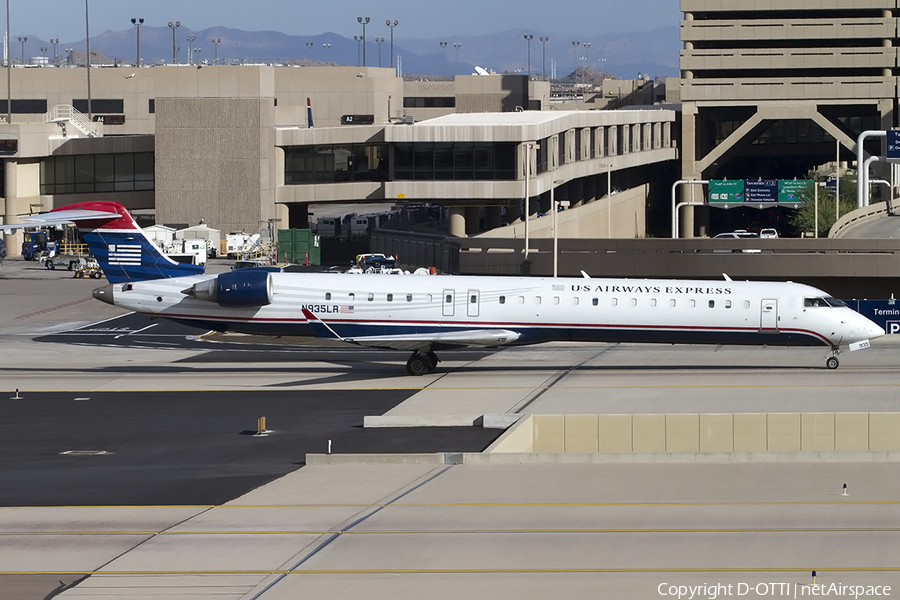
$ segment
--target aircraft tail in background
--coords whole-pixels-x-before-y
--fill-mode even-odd
[[[166,256],[143,232],[122,204],[110,201],[90,201],[60,207],[42,215],[36,215],[28,219],[31,226],[41,226],[46,224],[66,222],[76,224],[92,254],[110,283],[159,279],[204,274],[204,266],[179,263]]]
[[[308,96],[307,101],[307,110],[308,128],[310,129],[314,128],[312,111],[310,98]]]

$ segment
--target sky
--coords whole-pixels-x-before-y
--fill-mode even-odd
[[[89,2],[90,28],[92,37],[107,30],[122,31],[132,27],[131,18],[144,17],[144,25],[165,27],[169,21],[181,21],[183,27],[196,31],[217,26],[253,31],[277,31],[291,35],[316,35],[330,31],[343,36],[352,36],[362,32],[356,17],[371,17],[366,36],[389,35],[385,20],[399,20],[394,37],[431,38],[446,35],[481,35],[513,29],[522,29],[576,36],[596,36],[611,32],[649,31],[679,24],[681,14],[675,0],[390,0],[189,0],[7,0],[9,4],[11,38],[14,43],[18,36],[36,35],[44,40],[59,37],[63,43],[84,40],[85,1]],[[0,21],[4,21],[4,6],[0,5]]]

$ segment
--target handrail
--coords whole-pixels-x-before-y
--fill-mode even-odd
[[[88,137],[99,137],[99,126],[88,119],[84,114],[77,110],[72,105],[64,104],[54,105],[52,109],[44,115],[44,122],[49,123],[54,122],[58,123],[63,122],[70,122],[78,129]]]

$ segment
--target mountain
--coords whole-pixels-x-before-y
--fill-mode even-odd
[[[531,74],[540,74],[545,64],[548,77],[554,72],[560,78],[570,75],[577,67],[587,67],[626,79],[634,78],[639,73],[655,76],[677,76],[680,42],[678,25],[649,32],[614,33],[587,39],[572,40],[570,36],[517,29],[481,36],[449,36],[445,38],[400,38],[394,42],[394,55],[402,60],[402,72],[429,74],[436,76],[473,73],[475,64],[497,72],[527,72],[529,55],[525,35],[533,35],[530,45]],[[195,31],[186,28],[154,27],[145,25],[140,28],[140,54],[144,64],[161,64],[173,61],[173,33],[178,63],[188,62],[188,55],[193,54],[194,62],[245,63],[281,63],[289,61],[354,65],[361,63],[362,49],[360,43],[331,32],[311,36],[292,36],[272,31],[249,32],[230,28],[216,27]],[[137,31],[133,28],[122,31],[108,30],[91,38],[91,51],[132,64],[135,60]],[[374,35],[367,35],[366,62],[367,66],[390,66],[390,39],[378,44]],[[30,34],[24,48],[24,56],[37,56],[39,48],[49,47],[50,43]],[[57,46],[62,59],[66,48],[84,51],[84,40],[72,42],[64,41]],[[542,35],[549,38],[545,45],[539,40]],[[216,47],[212,39],[221,40]]]

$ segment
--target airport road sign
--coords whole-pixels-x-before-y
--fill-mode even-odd
[[[744,200],[744,180],[710,180],[708,190],[708,198],[710,204],[741,204]]]
[[[894,130],[887,130],[886,157],[889,159],[900,159],[900,131]]]
[[[779,204],[800,204],[804,202],[804,192],[808,189],[810,182],[806,180],[779,180],[778,185],[778,200]]]
[[[778,180],[760,180],[746,180],[745,183],[744,203],[747,204],[751,203],[756,204],[774,204],[778,202]]]

